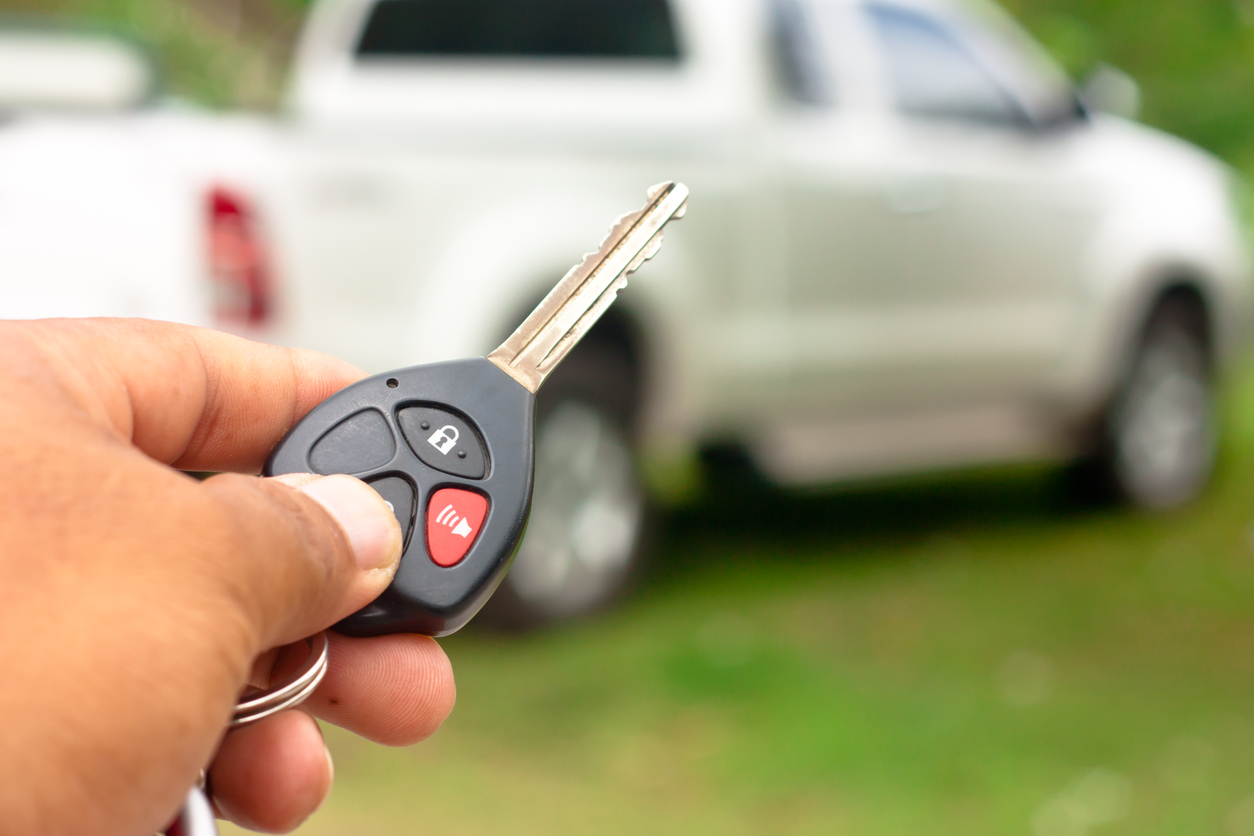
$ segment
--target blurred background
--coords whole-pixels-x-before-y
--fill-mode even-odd
[[[690,213],[541,401],[535,519],[510,583],[471,627],[442,641],[458,673],[459,703],[430,742],[393,751],[327,728],[338,774],[334,795],[301,833],[1119,834],[1254,834],[1254,356],[1246,346],[1250,293],[1245,180],[1254,170],[1254,3],[1238,0],[1010,0],[1001,5],[1028,33],[989,7],[929,3],[777,2],[548,2],[527,26],[484,0],[468,16],[434,0],[0,0],[0,316],[136,315],[183,320],[342,354],[370,371],[487,350],[652,182],[678,176],[694,188]]]

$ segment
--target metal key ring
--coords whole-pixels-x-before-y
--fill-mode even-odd
[[[327,672],[329,655],[329,644],[327,634],[323,632],[309,639],[310,651],[302,666],[283,683],[276,685],[240,700],[237,705],[229,728],[238,728],[300,704],[314,691]]]
[[[323,632],[309,639],[310,651],[300,668],[283,682],[238,701],[229,729],[239,728],[300,704],[308,698],[321,682],[328,669],[329,645],[327,634]],[[201,787],[193,787],[188,794],[178,816],[167,831],[167,836],[217,836],[218,832],[212,806]]]

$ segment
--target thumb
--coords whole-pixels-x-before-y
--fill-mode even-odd
[[[402,548],[402,533],[390,506],[366,483],[347,475],[320,476],[297,474],[265,479],[225,474],[208,479],[204,484],[232,520],[231,596],[241,608],[255,638],[254,653],[298,640],[328,627],[372,601],[387,587],[396,571]]]

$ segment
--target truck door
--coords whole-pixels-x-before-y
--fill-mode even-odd
[[[1067,344],[1076,307],[1083,240],[1092,222],[1088,194],[1070,162],[1073,128],[1040,126],[995,69],[948,20],[902,5],[878,3],[816,7],[816,19],[838,20],[840,32],[827,32],[831,48],[848,52],[850,82],[858,90],[845,136],[832,135],[829,154],[802,161],[793,156],[789,202],[796,220],[790,246],[790,294],[799,381],[848,411],[923,411],[987,400],[1015,399],[1039,387]]]

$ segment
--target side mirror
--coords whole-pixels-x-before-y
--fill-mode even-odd
[[[158,73],[149,55],[138,45],[107,33],[53,28],[0,28],[0,112],[39,110],[102,111],[133,109],[150,101],[158,90]]]
[[[1090,74],[1082,86],[1079,94],[1081,102],[1089,111],[1106,113],[1134,121],[1140,114],[1141,94],[1139,85],[1129,74],[1110,65],[1100,64]]]

